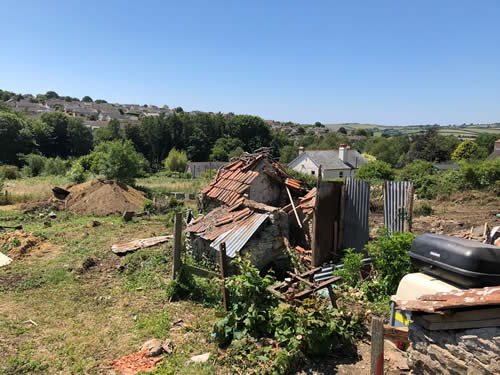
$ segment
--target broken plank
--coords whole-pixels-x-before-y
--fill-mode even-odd
[[[406,327],[396,327],[384,324],[384,338],[392,341],[397,342],[409,343],[408,334],[408,328]]]
[[[173,235],[168,235],[166,236],[161,236],[149,238],[133,240],[133,241],[112,245],[111,249],[113,253],[120,255],[140,249],[150,247],[173,239]]]
[[[299,218],[295,205],[293,201],[293,199],[289,190],[287,186],[285,186],[286,190],[288,194],[288,196],[290,200],[293,210],[294,213],[299,227],[302,228],[302,224]]]

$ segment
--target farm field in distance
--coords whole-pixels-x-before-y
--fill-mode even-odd
[[[423,126],[424,125],[415,126],[411,125],[403,126],[393,126],[370,124],[347,123],[345,124],[326,124],[324,125],[332,131],[337,131],[340,127],[344,127],[348,131],[353,131],[357,129],[373,129],[375,136],[380,136],[385,133],[392,135],[404,134],[408,135],[422,132],[429,128],[429,125]],[[452,135],[462,139],[473,139],[480,135],[485,134],[500,134],[500,123],[495,123],[493,124],[475,124],[463,125],[443,126],[439,126],[438,130],[439,134],[446,135]]]

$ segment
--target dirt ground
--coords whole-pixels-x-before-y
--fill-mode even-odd
[[[447,199],[430,201],[433,211],[431,215],[427,216],[423,216],[415,214],[413,220],[413,233],[417,234],[430,233],[449,235],[456,235],[465,232],[473,231],[475,237],[482,237],[485,223],[487,223],[489,228],[500,225],[500,218],[494,215],[500,213],[500,198],[488,192],[473,191],[456,194]],[[370,212],[370,231],[371,237],[376,236],[376,231],[383,227],[383,211],[377,209],[377,212]],[[420,203],[416,201],[413,206],[415,207]]]

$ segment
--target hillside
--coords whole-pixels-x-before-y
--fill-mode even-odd
[[[473,124],[451,125],[442,126],[438,125],[415,125],[395,126],[371,124],[349,123],[344,123],[340,124],[325,124],[325,127],[331,131],[338,131],[339,128],[344,127],[349,132],[354,131],[357,129],[369,129],[373,130],[375,136],[380,136],[383,134],[393,135],[412,134],[422,132],[430,127],[435,126],[439,127],[439,133],[443,135],[452,135],[462,139],[473,139],[482,134],[500,134],[500,123],[486,124]]]

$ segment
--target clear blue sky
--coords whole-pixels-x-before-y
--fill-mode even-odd
[[[297,1],[74,1],[24,1],[6,2],[1,8],[2,46],[0,50],[0,88],[23,93],[43,93],[53,89],[60,94],[81,97],[85,95],[113,102],[181,106],[186,110],[217,111],[254,114],[269,119],[310,123],[368,122],[382,124],[500,122],[500,0],[489,0]]]

